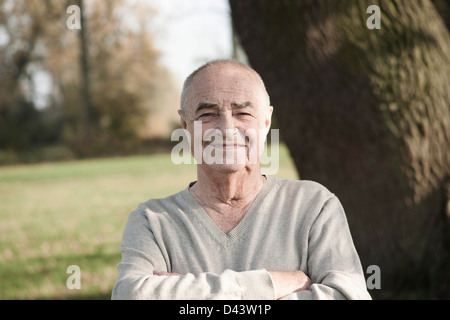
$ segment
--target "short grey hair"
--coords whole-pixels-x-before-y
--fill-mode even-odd
[[[264,83],[260,75],[252,68],[247,65],[236,60],[228,59],[220,59],[216,60],[213,60],[206,63],[199,67],[194,71],[185,79],[184,84],[182,90],[180,101],[180,111],[184,118],[186,115],[185,111],[186,109],[186,104],[189,94],[192,83],[194,79],[201,71],[215,67],[228,67],[226,66],[234,67],[246,70],[254,74],[259,81],[267,100],[267,107],[271,106],[270,105],[270,98],[268,94]]]

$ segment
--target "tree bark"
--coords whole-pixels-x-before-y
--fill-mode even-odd
[[[346,210],[354,241],[364,266],[377,265],[381,268],[382,290],[370,292],[377,297],[450,297],[449,231],[450,205],[450,35],[430,0],[390,0],[378,1],[350,0],[280,1],[258,0],[230,0],[234,25],[251,64],[262,76],[268,89],[282,136],[290,151],[301,178],[319,181],[339,197]],[[368,29],[366,22],[370,15],[365,11],[373,3],[381,8],[381,29]]]

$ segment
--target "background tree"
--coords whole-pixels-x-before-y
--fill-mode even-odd
[[[302,179],[311,179],[322,183],[338,196],[346,210],[355,243],[365,268],[369,265],[378,265],[381,270],[381,290],[371,292],[376,297],[390,298],[395,297],[450,297],[450,248],[449,241],[450,195],[450,37],[443,21],[430,0],[384,0],[380,1],[328,0],[304,1],[230,0],[234,25],[251,64],[265,79],[282,135],[289,149]],[[381,9],[381,30],[369,30],[366,25],[368,5],[377,4]]]
[[[153,39],[149,23],[154,13],[151,8],[139,2],[132,5],[123,0],[117,1],[96,0],[85,2],[84,12],[88,43],[87,54],[90,101],[92,105],[90,120],[91,134],[83,137],[80,131],[84,128],[80,125],[87,115],[80,106],[79,94],[81,86],[85,85],[84,76],[81,81],[73,76],[74,71],[68,68],[77,58],[79,42],[75,35],[65,38],[66,44],[65,48],[57,47],[48,60],[48,67],[54,78],[58,78],[59,93],[63,95],[61,107],[65,113],[68,124],[65,129],[64,137],[76,151],[82,154],[97,152],[120,150],[130,150],[140,143],[140,139],[146,136],[147,129],[147,119],[170,103],[164,93],[172,92],[170,73],[159,65],[159,52],[153,47]],[[71,51],[70,56],[65,57],[64,52]]]
[[[80,156],[130,152],[156,131],[149,127],[149,119],[173,105],[173,114],[176,114],[176,105],[168,98],[174,90],[170,73],[159,64],[159,53],[153,45],[153,36],[150,22],[155,13],[152,8],[142,2],[94,0],[88,1],[31,0],[24,2],[0,0],[0,104],[0,150],[22,151],[48,144],[59,144]],[[82,3],[82,30],[70,30],[66,24],[68,17],[67,6]],[[46,75],[50,88],[43,105],[37,106],[36,90],[41,86],[37,74]]]
[[[35,90],[33,75],[42,70],[42,60],[44,49],[43,35],[50,34],[49,28],[54,19],[54,13],[55,7],[54,3],[33,1],[20,3],[1,0],[0,5],[0,149],[11,150],[20,150],[28,148],[31,144],[38,145],[44,144],[55,140],[54,133],[52,134],[44,115],[37,110],[33,101]],[[47,16],[47,23],[44,23],[44,16]]]
[[[76,4],[80,11],[79,19],[80,17],[80,28],[78,33],[80,42],[79,46],[80,50],[80,67],[82,79],[81,84],[82,82],[81,89],[82,89],[81,100],[84,105],[84,125],[83,129],[89,133],[93,120],[93,109],[91,95],[90,66],[89,68],[89,41],[87,36],[89,32],[88,32],[87,28],[88,28],[85,18],[85,9],[83,0],[76,0]]]

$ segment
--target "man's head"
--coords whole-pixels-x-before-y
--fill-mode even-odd
[[[219,170],[237,170],[249,164],[253,158],[253,165],[259,165],[259,160],[263,151],[264,141],[270,127],[272,110],[267,92],[260,76],[248,66],[232,60],[216,60],[203,65],[195,71],[186,79],[182,93],[180,114],[183,128],[187,129],[195,142],[192,150],[195,154],[195,144],[199,145],[194,136],[194,128],[201,125],[201,148],[203,157],[207,154],[216,159],[223,159],[222,163],[214,162],[215,168]],[[247,159],[239,161],[239,157],[244,151]]]
[[[223,59],[221,60],[214,60],[207,63],[201,66],[194,71],[185,79],[181,95],[180,104],[180,113],[185,116],[187,107],[186,104],[195,78],[204,71],[212,71],[222,69],[226,69],[230,70],[233,69],[248,73],[249,78],[253,78],[259,83],[262,93],[266,99],[264,104],[268,109],[270,106],[270,99],[265,87],[264,83],[261,77],[255,70],[248,66],[242,63],[235,60],[229,60]]]

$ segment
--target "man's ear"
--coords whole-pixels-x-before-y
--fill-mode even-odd
[[[271,126],[271,122],[273,111],[273,106],[271,106],[266,110],[265,121],[266,135],[269,131]]]
[[[180,121],[183,129],[186,129],[187,125],[184,115],[182,110],[178,110],[178,113],[180,117]]]

